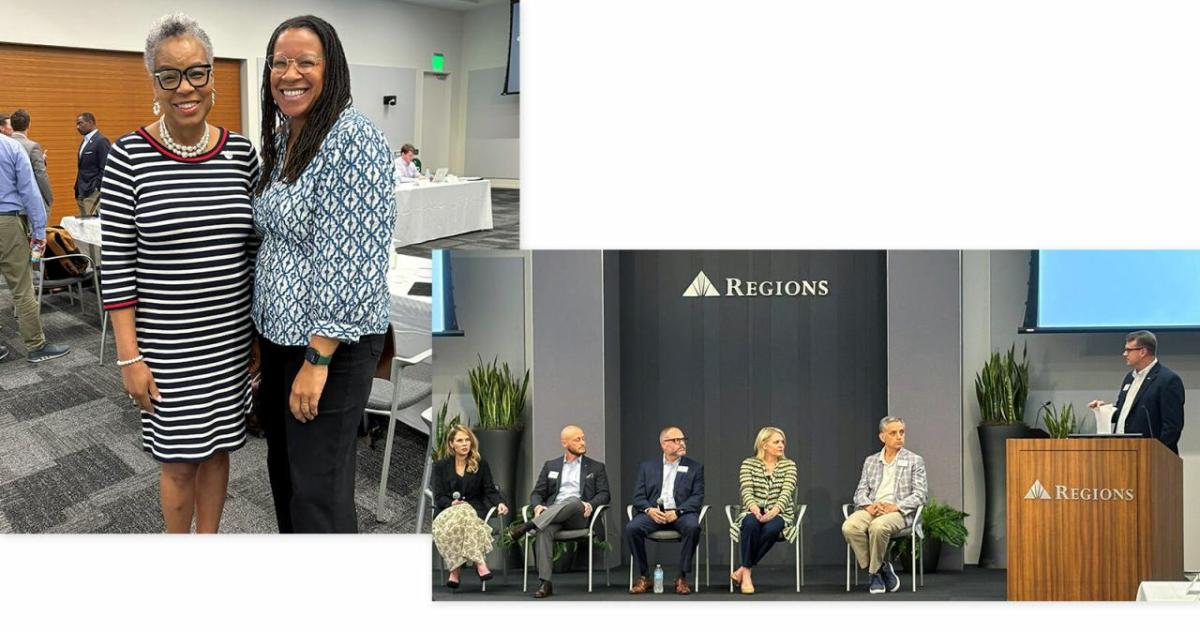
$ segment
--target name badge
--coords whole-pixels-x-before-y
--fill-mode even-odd
[[[685,473],[689,471],[689,467],[685,465],[681,465],[677,468],[677,472],[681,473]]]
[[[1122,391],[1128,391],[1131,385],[1132,384],[1127,384],[1123,387]]]
[[[548,478],[551,479],[558,479],[559,475],[559,472],[555,471],[550,471],[548,474]]]
[[[589,473],[585,478],[585,479],[589,479],[593,478],[594,474],[595,473]]]

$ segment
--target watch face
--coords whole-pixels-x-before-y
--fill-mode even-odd
[[[331,356],[321,356],[318,350],[312,347],[307,347],[305,354],[305,358],[307,362],[316,365],[328,365],[331,361]]]

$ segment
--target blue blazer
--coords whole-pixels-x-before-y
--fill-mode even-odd
[[[100,188],[103,173],[111,145],[108,139],[98,130],[95,135],[89,140],[77,157],[77,177],[74,189],[77,200],[86,197]]]
[[[680,514],[698,513],[703,505],[705,489],[703,465],[685,455],[680,462],[680,470],[676,475],[673,493],[677,510]],[[657,500],[662,494],[663,469],[662,457],[643,462],[640,466],[632,502],[635,511],[640,513],[651,507],[657,506]]]
[[[1178,453],[1177,445],[1184,423],[1184,407],[1185,391],[1181,379],[1176,373],[1163,365],[1161,360],[1149,371],[1129,409],[1124,432],[1157,438],[1173,452]],[[1126,405],[1126,397],[1134,375],[1130,372],[1125,375],[1115,406],[1113,424],[1119,420],[1121,411]]]

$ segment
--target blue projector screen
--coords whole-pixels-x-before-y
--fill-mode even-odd
[[[1028,312],[1024,329],[1085,330],[1191,328],[1200,329],[1200,251],[1070,250],[1045,250],[1036,252],[1031,271],[1030,302],[1036,305],[1036,322],[1031,324]]]

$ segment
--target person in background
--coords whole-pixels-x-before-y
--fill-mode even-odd
[[[53,195],[46,167],[45,154],[41,145],[28,137],[28,131],[31,121],[29,113],[23,109],[18,109],[11,115],[10,120],[12,132],[11,137],[22,145],[29,155],[35,178],[48,214],[53,201]]]
[[[45,248],[46,208],[36,187],[34,174],[29,157],[22,145],[6,135],[0,135],[0,270],[10,291],[17,314],[18,325],[27,353],[27,362],[36,363],[67,355],[69,346],[47,343],[40,318],[39,306],[32,285],[31,250]],[[0,344],[0,359],[7,357],[11,351]]]
[[[507,515],[509,511],[494,483],[488,463],[480,457],[477,438],[469,428],[455,423],[447,432],[447,448],[449,456],[434,462],[431,480],[436,515],[431,526],[433,541],[450,570],[446,585],[451,588],[459,587],[461,568],[467,564],[473,564],[482,583],[494,577],[484,558],[492,549],[492,529],[483,520],[492,506],[500,516]]]
[[[74,192],[81,217],[94,215],[99,202],[101,180],[111,146],[109,140],[97,129],[95,116],[89,112],[83,112],[76,117],[76,129],[83,138],[78,151],[77,166],[77,176],[74,188]]]
[[[416,148],[412,145],[407,143],[402,146],[400,159],[396,162],[397,168],[397,174],[401,179],[402,182],[409,181],[419,178],[421,176],[419,167],[415,164],[414,159]]]
[[[731,579],[740,586],[741,594],[753,594],[755,590],[752,578],[752,570],[765,556],[782,533],[790,543],[796,535],[796,528],[793,501],[796,486],[797,472],[795,462],[785,457],[786,436],[780,428],[764,427],[758,433],[754,443],[755,455],[744,460],[739,469],[739,481],[742,511],[731,524],[731,535],[739,540],[741,552],[741,565],[731,575]]]
[[[1141,330],[1126,335],[1123,355],[1126,365],[1133,370],[1125,376],[1116,401],[1113,417],[1114,426],[1113,432],[1117,434],[1133,433],[1156,438],[1178,455],[1178,444],[1184,423],[1184,410],[1185,390],[1179,375],[1158,361],[1156,354],[1157,348],[1157,338],[1152,332]],[[1088,404],[1091,409],[1105,404],[1102,400],[1094,400]]]
[[[0,134],[11,137],[14,131],[11,125],[9,113],[0,112]]]
[[[280,532],[351,533],[359,531],[354,497],[357,434],[389,326],[388,264],[396,215],[395,167],[386,136],[362,113],[351,106],[350,69],[340,40],[332,25],[313,15],[284,20],[272,33],[265,52],[261,97],[263,174],[254,199],[254,220],[263,242],[258,254],[252,314],[263,348],[258,414],[268,439],[268,468]]]

